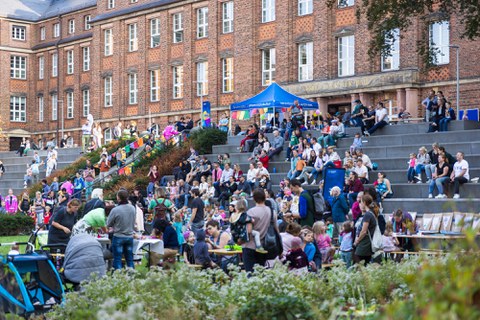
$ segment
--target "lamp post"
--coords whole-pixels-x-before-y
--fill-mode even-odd
[[[459,97],[460,93],[459,88],[459,52],[460,48],[459,45],[451,45],[448,47],[455,49],[456,51],[456,107],[457,121],[459,118]]]
[[[62,100],[58,100],[57,103],[61,103],[61,137],[57,142],[58,144],[60,140],[63,139],[64,135],[64,101]]]

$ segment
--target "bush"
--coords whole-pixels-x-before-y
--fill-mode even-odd
[[[227,133],[220,130],[211,128],[207,128],[194,132],[189,138],[192,147],[200,154],[212,154],[212,145],[219,145],[226,144],[228,138]]]
[[[16,214],[18,215],[12,215],[0,214],[0,236],[12,236],[20,234],[29,234],[34,228],[34,221],[31,217],[24,215]]]
[[[315,319],[314,313],[311,309],[311,306],[300,297],[292,296],[272,296],[262,297],[256,296],[246,304],[240,307],[236,315],[236,319],[253,320],[265,320],[276,319],[280,320],[301,319]]]

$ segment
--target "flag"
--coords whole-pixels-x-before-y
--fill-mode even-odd
[[[231,117],[232,120],[236,120],[237,118],[237,111],[233,111],[235,112],[232,112]]]
[[[245,112],[244,119],[242,120],[249,120],[250,118],[250,113],[249,112]]]
[[[144,143],[143,138],[140,138],[137,140],[138,146],[139,147],[143,146]]]
[[[118,170],[118,174],[120,175],[124,175],[125,173],[125,168],[121,168]]]
[[[251,109],[250,112],[250,116],[254,115],[259,113],[259,109]]]
[[[125,171],[125,175],[129,175],[133,172],[132,171],[131,165],[126,166],[124,169],[125,169],[124,173]]]
[[[124,148],[125,152],[128,153],[129,153],[131,148],[130,149],[130,145],[126,145]]]
[[[138,149],[139,146],[138,141],[139,140],[133,142],[133,149]]]
[[[239,114],[238,119],[240,120],[244,120],[245,118],[245,111],[240,111]]]

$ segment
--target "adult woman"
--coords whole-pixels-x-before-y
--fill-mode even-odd
[[[90,211],[80,220],[73,226],[72,231],[72,236],[79,234],[89,233],[96,232],[98,228],[106,231],[106,212],[105,214],[106,209],[101,208],[97,208]],[[112,210],[112,206],[108,207],[108,211]]]
[[[80,200],[74,199],[69,201],[66,207],[60,206],[56,213],[55,213],[53,217],[53,221],[49,230],[48,237],[48,244],[63,244],[67,245],[69,241],[72,229],[75,224],[76,219],[76,215],[81,205]]]
[[[24,137],[23,136],[22,141],[19,148],[16,153],[18,153],[21,158],[24,154],[24,153],[26,146],[26,138]]]
[[[30,207],[30,201],[29,196],[27,191],[24,191],[22,194],[20,201],[18,201],[18,207],[19,211],[26,215],[28,214]],[[1,208],[1,204],[0,206]]]
[[[206,176],[201,176],[200,180],[199,189],[200,195],[202,195],[202,196],[207,193],[209,187]]]
[[[92,165],[90,160],[86,160],[86,166],[83,172],[83,175],[85,183],[85,196],[87,201],[90,199],[92,191],[93,182],[95,178],[95,171],[93,165]]]
[[[259,135],[258,129],[256,125],[250,125],[248,129],[246,137],[243,139],[241,141],[239,149],[242,152],[249,152],[251,147],[258,138],[258,133]]]
[[[224,230],[220,230],[220,225],[218,221],[214,220],[209,220],[206,224],[206,231],[209,237],[205,241],[210,245],[212,249],[223,249],[227,245],[231,238],[231,237],[228,233],[223,231]]]
[[[415,168],[416,174],[416,175],[415,179],[419,181],[420,182],[422,182],[421,171],[426,171],[425,166],[426,168],[426,165],[430,164],[430,157],[427,151],[426,147],[423,146],[419,148],[419,152],[417,156],[417,164]],[[430,177],[427,176],[428,179],[431,179],[431,175]]]
[[[310,148],[310,153],[307,158],[307,163],[305,167],[303,169],[299,177],[298,176],[298,180],[304,179],[304,181],[302,184],[306,185],[307,184],[310,177],[312,176],[309,174],[315,170],[315,166],[317,159],[316,151]],[[316,179],[316,177],[315,176],[314,179],[314,183]]]
[[[254,163],[250,163],[248,172],[247,173],[247,181],[251,186],[253,188],[255,184],[258,171]]]
[[[39,226],[43,224],[43,218],[45,210],[45,206],[46,206],[44,199],[43,199],[40,191],[38,191],[35,193],[35,197],[33,201],[33,206],[35,207],[35,211],[37,218],[37,225],[39,225]]]
[[[102,146],[102,140],[103,136],[102,129],[99,122],[95,122],[95,123],[92,130],[93,139],[97,148],[101,148]]]
[[[224,189],[221,193],[218,198],[218,202],[225,207],[227,202],[228,203],[230,198],[234,193],[237,189],[237,185],[233,176],[229,177],[229,181],[224,184]]]
[[[450,102],[446,102],[446,109],[447,109],[445,118],[441,119],[439,122],[439,131],[448,131],[448,123],[452,120],[456,120],[456,115],[455,111],[452,107]]]
[[[438,191],[438,195],[434,198],[442,199],[440,198],[446,198],[443,188],[443,183],[448,182],[450,169],[445,154],[438,154],[438,162],[433,173],[432,179],[429,185],[429,193],[428,198],[433,198],[433,193],[436,185]]]
[[[130,136],[132,137],[137,136],[137,123],[135,121],[131,121],[130,128],[129,127],[130,131]]]
[[[148,174],[147,175],[148,179],[149,177],[149,183],[147,187],[147,195],[149,194],[153,194],[155,185],[159,178],[159,174],[157,171],[157,167],[158,166],[154,165],[152,166],[151,166]]]
[[[229,120],[227,112],[225,112],[222,116],[220,120],[219,119],[218,129],[224,132],[228,132]]]
[[[341,231],[343,223],[347,220],[347,217],[349,210],[345,196],[341,192],[340,188],[337,186],[335,186],[331,189],[330,194],[333,197],[331,206],[332,210],[332,217],[334,224],[333,238],[337,238]]]
[[[262,150],[265,150],[268,154],[268,152],[270,148],[270,144],[268,140],[268,139],[263,132],[259,132],[257,141],[257,145],[252,152],[251,158],[250,156],[248,159],[250,161],[254,159],[254,158],[259,156]]]
[[[377,203],[381,206],[381,203],[383,199],[387,198],[391,198],[393,195],[393,193],[389,179],[386,178],[386,174],[384,172],[380,172],[379,171],[377,180],[373,183],[375,187],[377,195],[376,199]]]
[[[241,176],[243,175],[243,171],[241,169],[239,164],[234,164],[233,169],[234,172],[233,175],[235,181],[238,182],[240,177]]]
[[[373,198],[368,194],[363,194],[360,204],[360,208],[363,214],[362,221],[356,231],[356,238],[354,244],[355,250],[355,254],[354,258],[356,263],[361,263],[359,262],[364,261],[365,265],[370,262],[373,254],[371,240],[374,234],[377,224],[377,218],[379,214],[379,209],[377,205],[373,202]]]

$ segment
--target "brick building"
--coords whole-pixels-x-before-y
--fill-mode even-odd
[[[365,21],[357,23],[354,0],[343,1],[340,7],[328,8],[324,1],[308,0],[59,0],[28,1],[11,0],[12,5],[0,9],[0,87],[0,112],[9,141],[0,144],[2,149],[15,148],[22,136],[32,136],[34,141],[41,144],[63,132],[72,137],[71,143],[80,143],[80,128],[89,112],[101,123],[106,138],[112,137],[110,129],[117,122],[136,121],[141,131],[152,123],[163,125],[181,115],[199,118],[201,98],[211,101],[213,120],[233,102],[247,98],[259,92],[274,80],[292,92],[318,101],[322,112],[332,112],[350,110],[352,101],[359,98],[367,105],[383,99],[392,112],[402,106],[414,114],[430,87],[441,91],[455,103],[456,59],[454,45],[460,46],[461,108],[476,107],[480,101],[477,92],[480,85],[480,67],[473,57],[477,56],[477,42],[460,39],[461,27],[456,17],[444,22],[438,13],[414,22],[410,30],[401,34],[391,55],[371,63],[367,54],[369,36]],[[416,51],[418,41],[430,41],[429,36],[439,51],[437,70],[426,73],[421,72],[422,62]]]

